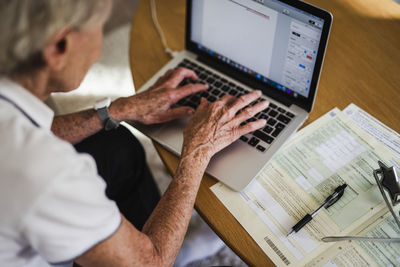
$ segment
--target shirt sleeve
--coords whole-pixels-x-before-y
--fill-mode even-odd
[[[105,182],[97,173],[97,169],[93,159],[85,155],[79,155],[73,167],[67,166],[61,170],[58,170],[57,177],[52,180],[26,215],[23,224],[23,232],[30,245],[46,260],[51,263],[59,263],[73,260],[84,253],[91,248],[109,237],[118,229],[121,222],[121,217],[118,208],[115,203],[107,198],[105,194]]]

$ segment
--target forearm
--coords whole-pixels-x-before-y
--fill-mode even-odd
[[[75,144],[79,143],[86,138],[100,131],[104,127],[101,122],[96,111],[93,109],[89,109],[91,110],[87,110],[67,115],[57,116],[54,118],[52,126],[52,132],[59,137],[64,140],[70,143]],[[132,107],[130,111],[126,111],[120,103],[124,100],[122,98],[117,100],[110,105],[109,110],[110,116],[114,118],[119,121],[125,120],[124,114],[128,112],[135,115],[136,109]]]
[[[170,108],[182,98],[194,93],[198,92],[207,88],[206,86],[199,84],[186,86],[178,89],[177,87],[182,80],[189,74],[195,76],[194,72],[186,73],[182,69],[172,81],[165,80],[165,77],[161,80],[162,84],[158,84],[155,88],[133,96],[120,98],[114,101],[109,108],[109,112],[112,117],[119,121],[138,121],[147,124],[163,123],[174,119],[183,118],[193,113],[193,109],[189,107]],[[78,143],[87,137],[92,135],[102,129],[103,126],[98,118],[96,111],[92,110],[88,110],[77,113],[55,117],[52,128],[52,132],[61,138],[73,144]]]
[[[143,228],[141,233],[123,218],[121,226],[116,233],[81,257],[82,262],[88,262],[88,266],[168,266],[172,265],[182,243],[186,232],[202,177],[212,155],[223,149],[241,136],[265,126],[266,120],[259,120],[242,125],[241,124],[268,107],[268,103],[263,101],[236,115],[239,111],[262,96],[260,91],[253,91],[252,93],[242,96],[238,100],[234,100],[233,96],[227,95],[210,105],[203,97],[196,111],[186,127],[184,134],[184,143],[182,153],[182,157],[175,176],[169,187]]]
[[[53,121],[52,128],[53,133],[62,139],[73,144],[79,143],[80,142],[87,137],[92,135],[101,130],[103,126],[100,121],[95,110],[87,110],[76,113],[60,116],[56,116]]]
[[[205,170],[209,161],[209,156],[201,152],[195,152],[182,158],[174,178],[167,190],[149,219],[144,226],[143,231],[151,240],[163,265],[172,265],[182,243],[191,217],[196,196]]]

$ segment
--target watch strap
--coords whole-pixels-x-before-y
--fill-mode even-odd
[[[111,117],[109,117],[104,126],[105,126],[105,130],[107,131],[118,128],[120,124],[117,120]]]
[[[104,107],[97,110],[98,115],[101,122],[104,126],[105,130],[107,131],[118,128],[119,124],[119,122],[110,116],[109,112],[107,107]]]

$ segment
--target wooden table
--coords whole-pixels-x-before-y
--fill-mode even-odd
[[[311,122],[335,107],[342,109],[352,102],[359,106],[396,131],[400,131],[400,6],[391,0],[308,0],[313,4],[317,5],[332,12],[334,17],[333,26],[323,69],[315,106],[306,124]],[[230,247],[249,265],[260,266],[274,265],[247,233],[209,189],[217,181],[205,174],[197,197],[195,207],[202,217],[219,236]],[[135,86],[139,88],[170,59],[164,52],[160,39],[152,23],[149,0],[142,0],[139,5],[133,21],[130,49],[130,59]],[[184,50],[185,6],[185,0],[157,0],[158,18],[163,28],[170,47],[175,50]],[[173,175],[178,164],[178,158],[156,145],[157,150],[169,170]]]

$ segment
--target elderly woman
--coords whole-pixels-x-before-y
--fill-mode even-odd
[[[108,107],[104,102],[97,103],[97,110],[89,110],[53,119],[53,113],[43,102],[53,92],[68,92],[78,87],[93,62],[99,57],[102,43],[102,29],[112,6],[111,0],[3,0],[0,4],[0,148],[0,266],[48,266],[53,264],[69,266],[74,260],[83,266],[172,265],[182,243],[192,211],[196,195],[205,169],[213,155],[243,135],[264,126],[265,121],[261,120],[240,126],[242,122],[266,108],[267,103],[262,102],[237,115],[238,111],[259,97],[261,93],[256,91],[239,99],[227,96],[210,105],[204,98],[196,112],[189,107],[173,108],[173,104],[189,94],[208,89],[205,85],[189,85],[177,88],[184,78],[197,79],[195,73],[186,69],[170,70],[147,92],[127,98],[118,99]],[[182,157],[175,176],[161,200],[146,164],[142,148],[134,137],[117,122],[124,120],[136,120],[147,124],[164,122],[193,115],[184,134]]]

